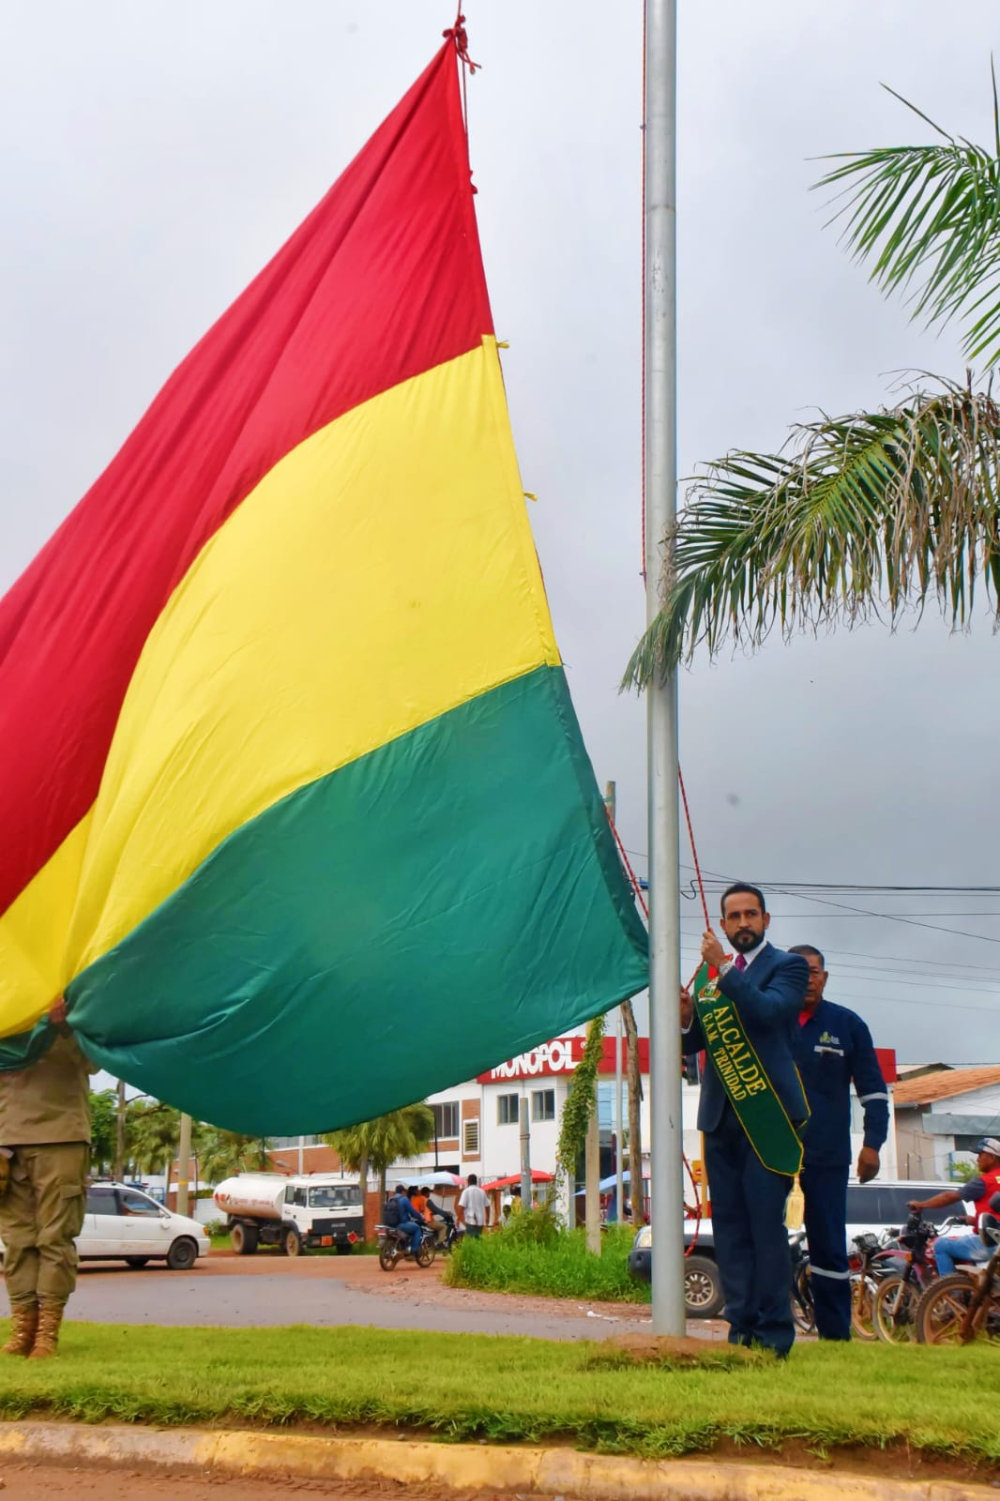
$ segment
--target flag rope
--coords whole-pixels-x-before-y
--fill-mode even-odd
[[[632,866],[609,809],[605,806],[609,824],[617,846],[621,860],[631,883],[636,897],[648,922],[649,912],[639,881]],[[692,1240],[685,1250],[685,1257],[691,1256],[697,1246],[703,1214],[702,1201],[698,1183],[687,1155],[682,1152],[682,1160],[692,1187],[696,1207],[694,1216],[695,1226]],[[707,904],[703,888],[688,805],[682,777],[679,772],[681,789],[696,872],[707,924],[708,920]]]
[[[474,62],[468,53],[468,37],[465,25],[466,16],[459,9],[454,25],[450,28],[444,30],[442,34],[444,38],[453,40],[458,59],[462,66],[461,74],[463,119],[467,145],[469,140],[467,98],[467,74],[473,74],[483,66]]]

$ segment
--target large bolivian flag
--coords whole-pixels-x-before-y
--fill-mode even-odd
[[[117,456],[0,605],[0,1035],[26,1032],[65,989],[73,1028],[96,1063],[199,1117],[246,1132],[320,1131],[377,1114],[469,1076],[607,1008],[646,984],[646,941],[613,847],[566,686],[527,520],[480,256],[453,46],[450,40],[312,214],[175,372]]]

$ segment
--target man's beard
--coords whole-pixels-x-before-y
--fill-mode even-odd
[[[748,929],[739,931],[731,940],[734,948],[741,953],[747,953],[758,945],[762,940],[762,935],[757,934]]]

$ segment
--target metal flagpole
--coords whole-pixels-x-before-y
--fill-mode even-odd
[[[678,1002],[680,979],[678,769],[676,674],[672,670],[666,681],[652,681],[647,693],[648,823],[650,887],[650,1029],[652,1281],[652,1320],[654,1333],[676,1335],[684,1333],[681,1066]],[[675,144],[676,102],[676,0],[646,0],[644,160],[645,305],[645,555],[648,623],[658,612],[663,540],[676,515],[676,245]],[[635,1173],[641,1174],[641,1164],[630,1162],[634,1193]]]

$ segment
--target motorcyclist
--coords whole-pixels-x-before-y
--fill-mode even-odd
[[[984,1137],[976,1145],[978,1176],[954,1189],[945,1190],[923,1201],[910,1201],[910,1210],[921,1211],[943,1207],[966,1200],[975,1201],[975,1230],[979,1231],[982,1214],[990,1211],[992,1198],[1000,1191],[1000,1138]],[[956,1262],[980,1262],[988,1259],[990,1252],[984,1245],[979,1234],[939,1236],[934,1243],[934,1256],[939,1274],[943,1276],[954,1272]]]
[[[384,1220],[386,1226],[397,1231],[408,1243],[408,1250],[406,1254],[415,1255],[421,1243],[424,1224],[423,1218],[413,1207],[409,1199],[406,1184],[397,1184],[395,1191],[386,1202]]]
[[[454,1223],[454,1216],[433,1200],[428,1189],[425,1207],[425,1214],[428,1222],[435,1231],[437,1245],[442,1248],[446,1245],[448,1234],[449,1222]]]

